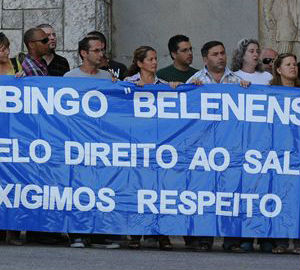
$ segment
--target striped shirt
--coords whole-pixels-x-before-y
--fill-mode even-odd
[[[26,76],[46,76],[48,75],[47,66],[44,62],[43,60],[33,59],[28,53],[22,63],[22,68]]]
[[[132,76],[128,77],[127,77],[123,80],[125,81],[133,83],[136,83],[140,81],[141,80],[141,76],[140,73],[137,73]],[[156,75],[154,81],[153,85],[154,84],[168,84],[168,82],[164,81],[165,80],[159,79]]]
[[[188,79],[186,83],[191,83],[195,80],[203,81],[201,82],[204,84],[206,84],[217,83],[213,77],[209,72],[207,68],[206,67],[197,72],[191,77]],[[241,79],[232,72],[229,68],[225,67],[225,70],[223,75],[220,81],[221,84],[235,84],[240,83]]]

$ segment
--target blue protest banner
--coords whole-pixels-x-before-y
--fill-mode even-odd
[[[300,125],[300,89],[295,88],[252,85],[246,89],[236,85],[183,85],[174,90],[165,85],[148,85],[140,88],[129,83],[85,78],[30,77],[19,79],[9,76],[0,76],[0,228],[15,230],[77,232],[81,233],[148,234],[299,238],[300,195],[300,157],[299,153]]]

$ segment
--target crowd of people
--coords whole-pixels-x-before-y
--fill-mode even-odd
[[[106,53],[106,37],[96,30],[89,33],[78,43],[78,53],[82,61],[81,66],[71,69],[67,59],[55,53],[57,40],[55,30],[50,24],[43,24],[24,32],[24,42],[28,51],[26,55],[22,53],[10,59],[10,42],[4,34],[0,32],[0,75],[33,76],[91,77],[101,79],[122,80],[140,85],[151,84],[169,84],[173,89],[183,83],[191,83],[199,85],[221,83],[239,84],[247,88],[250,84],[277,85],[292,87],[300,87],[297,59],[295,55],[290,53],[283,53],[279,54],[272,48],[260,48],[259,42],[254,39],[243,39],[238,42],[233,54],[231,68],[227,67],[227,57],[224,44],[220,41],[209,41],[202,46],[201,50],[204,66],[200,71],[191,66],[193,61],[193,51],[190,39],[183,35],[175,35],[169,39],[168,47],[172,63],[166,67],[158,70],[157,50],[149,46],[141,46],[134,51],[132,63],[128,70],[125,65],[109,58]],[[54,243],[69,241],[70,247],[85,247],[91,244],[104,244],[111,248],[116,248],[120,246],[113,241],[119,238],[111,235],[88,235],[71,233],[67,236],[59,233],[27,232],[27,242]],[[253,238],[225,237],[223,247],[226,251],[237,252],[248,252],[253,250]],[[258,239],[258,243],[262,252],[272,252],[276,254],[285,253],[289,246],[289,239],[265,239]],[[210,251],[213,246],[214,237],[202,236],[185,236],[184,240],[187,248],[197,251]],[[157,236],[144,236],[144,240],[149,246],[158,247],[163,250],[171,250],[173,246],[168,235],[159,235]],[[19,231],[2,231],[0,237],[12,245],[23,245]],[[140,249],[142,236],[129,236],[128,247],[134,249]],[[294,239],[293,253],[300,254],[300,239]]]

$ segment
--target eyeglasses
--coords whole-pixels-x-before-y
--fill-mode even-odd
[[[88,51],[96,53],[101,53],[99,52],[104,53],[107,51],[104,49],[104,48],[103,49],[99,49],[89,50]]]
[[[183,49],[178,49],[179,52],[185,53],[192,52],[192,48],[187,48]]]
[[[49,38],[47,36],[46,38],[39,40],[33,40],[30,42],[40,42],[44,44],[47,44],[49,42]]]
[[[265,58],[261,61],[264,62],[262,63],[267,65],[274,62],[274,59],[272,58]]]

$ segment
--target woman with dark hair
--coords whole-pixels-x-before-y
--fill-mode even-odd
[[[0,75],[14,75],[19,74],[22,70],[21,66],[17,58],[9,58],[10,48],[10,43],[8,39],[5,35],[4,33],[0,32]],[[6,238],[6,242],[9,244],[14,245],[22,245],[22,241],[20,239],[20,232],[18,231],[5,231],[0,231],[0,237],[2,238]]]
[[[131,82],[136,84],[142,86],[146,84],[168,84],[168,82],[160,79],[156,76],[157,66],[157,54],[154,48],[147,46],[141,46],[134,51],[134,55],[132,63],[128,70],[127,77],[123,80],[126,81]],[[159,235],[157,236],[144,236],[144,239],[147,246],[152,247],[156,247],[158,241],[160,249],[165,250],[170,250],[173,248],[168,236],[164,235]],[[130,241],[128,245],[131,248],[136,249],[140,248],[140,241],[142,237],[141,235],[132,235]],[[180,83],[169,82],[169,85],[174,88]]]
[[[297,64],[297,58],[294,54],[290,53],[282,53],[275,59],[273,69],[273,78],[270,83],[270,85],[279,85],[295,87],[300,87],[300,81],[298,77],[299,70]]]
[[[148,84],[169,84],[172,88],[176,88],[181,82],[167,82],[161,79],[156,76],[157,67],[158,63],[157,58],[157,54],[155,49],[149,46],[141,46],[135,50],[132,63],[127,73],[127,77],[123,80],[130,82],[135,83],[141,86]]]
[[[17,58],[9,58],[10,48],[10,43],[8,39],[3,32],[0,32],[0,75],[16,75],[17,73],[22,71],[21,65],[20,64]]]
[[[249,81],[254,84],[261,84],[268,85],[271,79],[272,79],[272,75],[270,73],[263,70],[263,66],[260,60],[260,46],[257,40],[253,39],[243,39],[238,42],[237,48],[233,51],[232,66],[232,71],[243,80]]]
[[[273,78],[270,83],[272,85],[279,85],[291,87],[300,87],[300,81],[298,77],[298,72],[297,59],[295,55],[290,53],[285,53],[278,55],[274,62],[273,69]],[[285,238],[286,239],[275,239],[275,246],[272,250],[272,253],[279,254],[285,253],[289,245],[289,239]],[[294,246],[293,253],[300,254],[300,239],[294,239]]]

